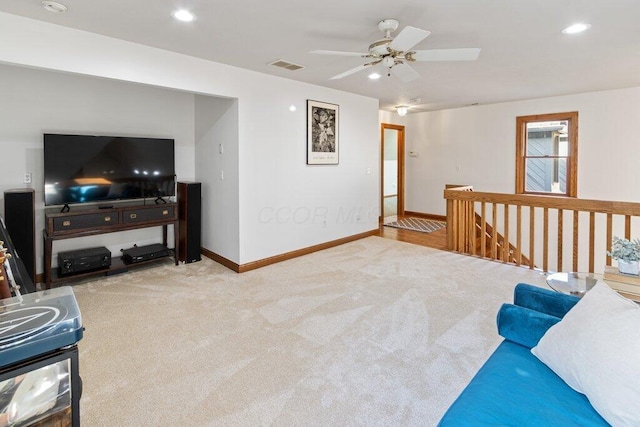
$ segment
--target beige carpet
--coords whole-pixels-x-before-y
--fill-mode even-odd
[[[433,426],[499,342],[494,319],[500,304],[511,299],[513,287],[519,280],[544,286],[544,278],[536,272],[377,237],[372,237],[239,275],[211,261],[175,266],[169,263],[113,277],[97,279],[73,285],[86,329],[80,348],[80,371],[85,385],[81,405],[82,426],[202,426],[402,425]]]

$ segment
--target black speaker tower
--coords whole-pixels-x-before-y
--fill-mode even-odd
[[[33,189],[28,188],[24,189],[18,189],[8,190],[4,192],[4,215],[5,225],[12,242],[18,255],[22,261],[33,283],[36,283],[35,225],[35,193]]]
[[[178,182],[177,187],[177,194],[179,225],[179,260],[188,263],[200,261],[201,259],[201,183],[195,182]]]

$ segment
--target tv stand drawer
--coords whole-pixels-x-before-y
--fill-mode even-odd
[[[53,234],[62,233],[69,231],[79,231],[85,229],[107,228],[119,224],[119,214],[116,210],[115,212],[101,213],[92,213],[77,215],[69,215],[65,217],[53,218]]]
[[[45,230],[47,238],[60,239],[66,239],[82,235],[102,234],[117,231],[123,231],[140,228],[173,224],[178,219],[176,202],[169,202],[161,205],[125,204],[108,209],[100,209],[93,207],[89,209],[82,209],[74,207],[71,212],[63,212],[50,210],[45,212]]]
[[[123,216],[122,220],[124,224],[135,223],[150,221],[171,219],[175,217],[174,210],[174,206],[168,206],[162,205],[160,206],[155,206],[140,208],[136,208],[123,210]]]

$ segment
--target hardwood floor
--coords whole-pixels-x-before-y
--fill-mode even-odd
[[[382,237],[419,245],[426,246],[442,250],[447,250],[446,232],[446,228],[429,233],[408,230],[389,227],[381,226],[380,235]]]

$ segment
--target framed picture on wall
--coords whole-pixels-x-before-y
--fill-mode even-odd
[[[339,105],[310,100],[307,100],[307,164],[312,165],[338,165],[339,141]]]

